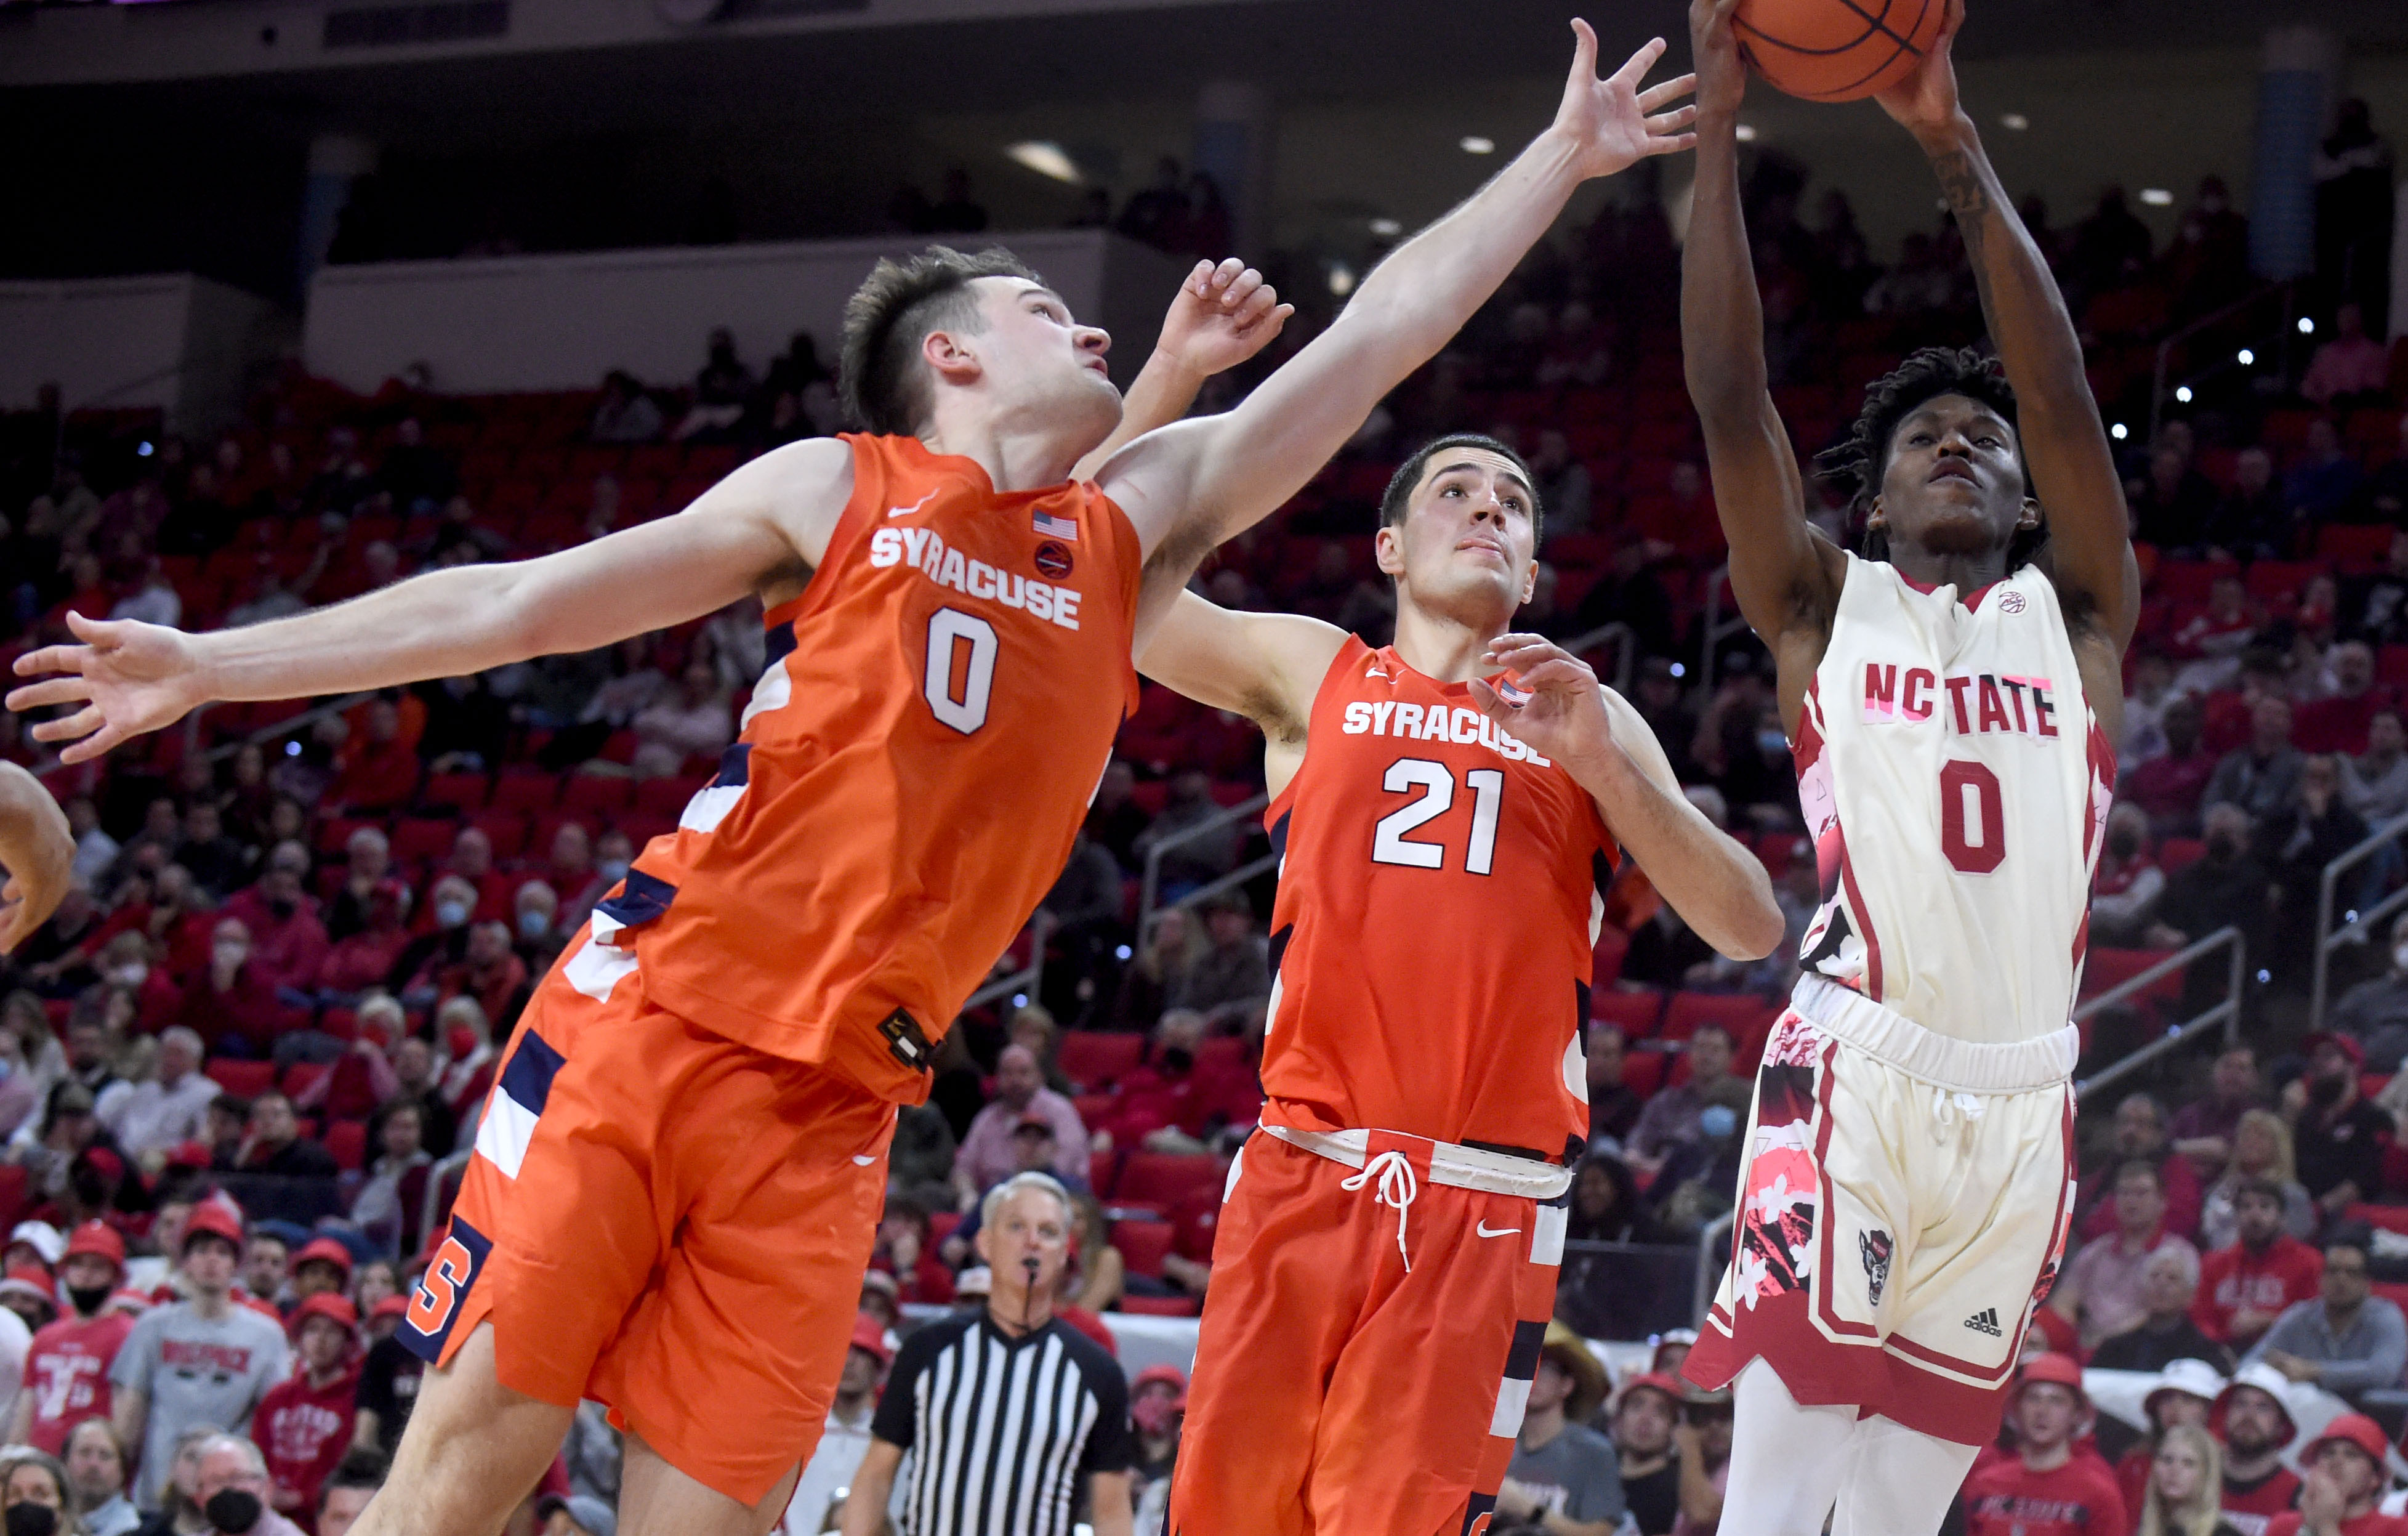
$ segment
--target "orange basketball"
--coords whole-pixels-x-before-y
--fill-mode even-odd
[[[1805,99],[1832,102],[1860,99],[1891,86],[1911,71],[1936,39],[1945,19],[1945,0],[1742,0],[1734,19],[1738,42],[1754,69],[1782,91]]]

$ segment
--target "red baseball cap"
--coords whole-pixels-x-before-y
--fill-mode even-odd
[[[187,1252],[194,1238],[205,1235],[216,1236],[229,1242],[239,1252],[245,1240],[242,1219],[225,1201],[213,1198],[197,1203],[186,1219],[180,1240],[180,1247]]]
[[[1682,1382],[1670,1373],[1651,1371],[1635,1375],[1625,1383],[1615,1400],[1617,1406],[1633,1392],[1642,1389],[1654,1390],[1665,1396],[1676,1410],[1684,1400],[1685,1390]]]
[[[2354,1070],[2364,1070],[2366,1059],[2365,1048],[2358,1040],[2347,1034],[2335,1031],[2320,1031],[2308,1037],[2302,1048],[2311,1059],[2323,1045],[2331,1044],[2341,1051],[2350,1061]]]
[[[2023,1366],[2016,1382],[2017,1392],[2030,1385],[2045,1383],[2062,1385],[2071,1390],[2079,1403],[2087,1406],[2082,1366],[2071,1357],[2057,1353],[2047,1353],[2034,1357]]]
[[[307,1242],[292,1259],[292,1269],[296,1272],[302,1265],[312,1262],[325,1262],[335,1265],[347,1282],[352,1270],[353,1263],[351,1253],[340,1241],[330,1236],[321,1236]]]
[[[891,1363],[893,1353],[885,1342],[884,1328],[878,1319],[866,1313],[857,1313],[850,1346],[870,1353],[882,1367]]]
[[[92,1220],[79,1225],[72,1231],[62,1256],[63,1260],[79,1256],[96,1256],[111,1261],[122,1274],[125,1262],[125,1247],[122,1236],[102,1220]]]
[[[1158,1384],[1167,1385],[1173,1388],[1175,1397],[1174,1407],[1184,1407],[1189,1385],[1187,1376],[1175,1367],[1168,1364],[1158,1364],[1146,1368],[1139,1372],[1130,1384],[1131,1397],[1148,1385]]]
[[[2387,1466],[2388,1441],[2380,1426],[2368,1415],[2352,1413],[2338,1415],[2328,1423],[2322,1431],[2307,1445],[2300,1458],[2303,1464],[2313,1461],[2327,1443],[2334,1442],[2347,1443],[2361,1450],[2380,1469]]]
[[[350,1299],[337,1293],[323,1291],[304,1299],[295,1308],[288,1322],[288,1331],[296,1337],[303,1323],[311,1316],[322,1316],[348,1330],[356,1328],[359,1319],[356,1307]]]
[[[28,1295],[54,1310],[57,1305],[57,1291],[50,1272],[37,1264],[19,1264],[8,1268],[0,1282],[0,1294],[15,1292]]]
[[[410,1298],[404,1294],[395,1294],[381,1298],[369,1312],[371,1320],[389,1316],[397,1317],[406,1316],[410,1305]]]

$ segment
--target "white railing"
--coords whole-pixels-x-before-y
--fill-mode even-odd
[[[1715,680],[1717,650],[1724,640],[1751,627],[1743,616],[1734,613],[1727,617],[1722,614],[1722,591],[1729,577],[1729,566],[1726,562],[1708,576],[1705,582],[1700,627],[1701,642],[1698,687],[1701,700],[1711,701]]]
[[[1051,914],[1040,909],[1033,914],[1025,931],[1032,937],[1029,962],[1019,970],[990,981],[976,990],[963,1005],[963,1012],[995,1002],[1025,995],[1030,1000],[1037,998],[1044,972],[1047,944],[1055,925]]]
[[[1627,697],[1629,692],[1637,660],[1635,633],[1627,624],[1616,621],[1560,642],[1563,650],[1581,657],[1610,643],[1614,642],[1616,656],[1610,685]]]
[[[1170,834],[1148,847],[1143,866],[1138,922],[1140,929],[1159,905],[1160,870],[1164,855],[1172,849],[1220,832],[1256,816],[1268,805],[1268,794],[1258,794],[1239,804],[1226,808],[1201,822]],[[1191,901],[1208,891],[1216,893],[1237,878],[1234,872],[1190,895]]]
[[[2387,848],[2400,846],[2403,834],[2408,834],[2408,815],[2402,815],[2373,830],[2367,838],[2329,863],[2322,871],[2315,929],[2310,1025],[2312,1030],[2323,1030],[2329,999],[2329,963],[2333,952],[2343,944],[2363,942],[2375,926],[2408,902],[2408,884],[2364,910],[2347,909],[2338,930],[2333,925],[2339,878]]]
[[[2240,1014],[2246,977],[2245,943],[2239,928],[2228,926],[2170,955],[2112,988],[2082,1002],[2071,1013],[2076,1025],[2148,989],[2169,974],[2186,971],[2189,965],[2222,948],[2229,948],[2228,994],[2223,1001],[2193,1017],[2169,1027],[2162,1035],[2087,1078],[2075,1080],[2074,1088],[2078,1098],[2131,1074],[2204,1030],[2222,1026],[2228,1046],[2238,1043]]]

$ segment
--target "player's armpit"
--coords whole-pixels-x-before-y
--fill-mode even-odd
[[[1241,613],[1223,609],[1190,592],[1181,591],[1141,642],[1136,663],[1143,675],[1207,706],[1244,715],[1263,728],[1268,737],[1301,736],[1322,677],[1347,639],[1343,630],[1304,615]]]

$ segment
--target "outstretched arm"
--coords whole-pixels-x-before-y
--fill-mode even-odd
[[[2138,623],[2140,585],[2119,476],[2088,384],[2077,334],[2046,264],[2005,194],[1959,99],[1951,56],[1953,40],[1965,17],[1962,0],[1951,0],[1947,19],[1930,52],[1914,74],[1878,98],[1885,110],[1913,133],[1932,165],[1959,226],[1977,280],[1985,323],[2016,394],[2018,429],[2035,495],[2046,515],[2052,574],[2074,628],[2094,630],[2113,644],[2118,661]]]
[[[6,699],[11,711],[82,703],[80,711],[34,726],[36,739],[71,743],[60,754],[69,764],[95,757],[134,735],[165,727],[205,701],[283,699],[367,690],[473,672],[541,654],[580,652],[711,613],[781,576],[803,574],[820,559],[852,489],[852,458],[845,443],[824,438],[795,443],[745,464],[680,513],[540,558],[509,564],[463,566],[423,574],[343,604],[252,626],[196,636],[133,621],[68,620],[81,644],[45,647],[17,660],[18,675],[48,679],[14,689]]]
[[[1784,680],[1796,675],[1798,698],[1828,633],[1845,567],[1842,555],[1806,522],[1803,481],[1790,440],[1769,395],[1761,309],[1740,195],[1736,135],[1746,74],[1731,28],[1737,0],[1692,0],[1691,23],[1698,97],[1697,173],[1691,220],[1683,253],[1682,315],[1683,349],[1688,389],[1703,427],[1717,511],[1728,544],[1729,577],[1742,614],[1781,662]],[[1795,716],[1791,688],[1783,686],[1784,719]],[[1796,666],[1787,653],[1800,642],[1807,652]]]
[[[1598,682],[1589,665],[1541,636],[1507,633],[1491,642],[1484,660],[1515,675],[1533,696],[1518,709],[1505,703],[1486,680],[1469,684],[1474,701],[1498,727],[1562,766],[1594,800],[1616,838],[1683,919],[1717,952],[1736,960],[1759,960],[1780,945],[1785,927],[1763,864],[1711,823],[1686,799],[1661,747],[1637,710]]]
[[[1323,679],[1348,637],[1344,630],[1308,616],[1238,612],[1223,609],[1189,591],[1181,591],[1136,659],[1143,675],[1209,707],[1241,714],[1260,727],[1266,738],[1266,771],[1275,794],[1300,763],[1312,701]]]
[[[0,955],[13,949],[48,920],[69,888],[75,846],[65,816],[50,792],[30,773],[14,764],[0,762],[0,872],[5,872],[6,884],[0,887]]]
[[[1575,21],[1576,57],[1555,123],[1474,196],[1405,244],[1369,276],[1339,319],[1231,412],[1148,434],[1108,464],[1099,479],[1139,529],[1150,559],[1149,601],[1154,620],[1208,551],[1274,510],[1304,483],[1360,424],[1377,401],[1440,350],[1551,225],[1581,181],[1619,171],[1642,157],[1686,148],[1689,109],[1663,110],[1688,89],[1684,79],[1642,91],[1639,82],[1665,50],[1661,39],[1649,42],[1609,79],[1596,77],[1596,37],[1585,22]]]
[[[1152,354],[1125,395],[1121,423],[1109,438],[1073,467],[1073,481],[1090,481],[1121,447],[1150,431],[1185,417],[1205,380],[1248,360],[1277,336],[1294,310],[1258,273],[1233,256],[1217,264],[1200,261],[1175,294]]]

